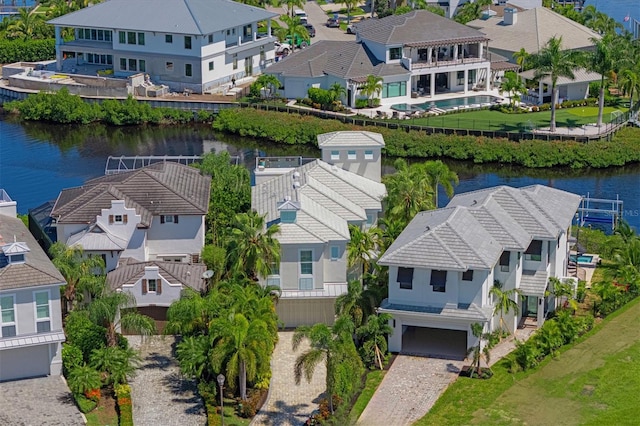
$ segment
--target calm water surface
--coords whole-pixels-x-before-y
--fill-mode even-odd
[[[307,157],[319,157],[318,150],[295,147],[276,147],[245,138],[236,138],[215,134],[209,127],[125,128],[113,128],[97,125],[76,127],[33,123],[15,123],[0,118],[0,184],[18,204],[19,211],[24,214],[30,209],[56,197],[62,188],[82,185],[85,180],[103,175],[107,157],[125,155],[196,155],[213,150],[227,150],[233,155],[238,155],[248,167],[252,167],[255,155],[301,155]],[[458,173],[461,181],[455,192],[466,192],[503,184],[518,187],[539,183],[551,186],[578,194],[601,198],[615,198],[617,194],[624,202],[626,220],[636,228],[640,230],[640,164],[603,170],[529,170],[515,167],[495,165],[479,165],[457,162],[449,162],[450,167]],[[448,201],[442,193],[439,201],[443,206]]]

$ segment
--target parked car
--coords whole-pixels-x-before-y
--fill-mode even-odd
[[[307,31],[310,37],[315,37],[316,35],[316,31],[312,24],[307,24],[303,26],[307,29]]]
[[[291,51],[292,49],[290,44],[278,42],[277,41],[273,44],[275,44],[275,53],[278,55],[288,55]]]
[[[348,26],[347,24],[346,30],[347,34],[355,34],[355,29],[353,24],[349,24]]]
[[[339,28],[340,24],[340,19],[338,18],[329,18],[327,21],[326,26],[330,28]]]

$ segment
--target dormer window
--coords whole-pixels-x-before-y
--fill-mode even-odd
[[[294,210],[290,210],[288,211],[281,211],[280,214],[281,222],[284,223],[295,223],[297,214],[298,213]]]
[[[389,60],[400,60],[402,57],[402,47],[395,47],[389,49]]]
[[[278,209],[280,216],[280,223],[295,223],[297,218],[297,212],[300,208],[300,204],[291,200],[287,198],[282,202],[278,204]]]
[[[26,243],[22,242],[15,242],[2,246],[2,252],[6,257],[9,264],[21,264],[25,263],[25,255],[30,251]]]
[[[127,224],[128,220],[128,215],[109,215],[109,224]]]
[[[9,256],[9,263],[13,264],[24,263],[25,261],[25,255],[23,254],[17,254]]]
[[[179,223],[179,219],[178,215],[164,215],[160,216],[160,222],[161,224],[168,223]]]

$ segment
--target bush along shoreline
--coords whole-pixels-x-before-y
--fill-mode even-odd
[[[507,163],[532,168],[568,167],[576,169],[585,168],[603,168],[640,162],[640,129],[629,127],[620,130],[611,141],[603,140],[589,142],[528,140],[516,142],[503,138],[498,138],[437,134],[428,135],[419,131],[368,126],[356,126],[335,120],[271,111],[264,111],[251,108],[222,109],[213,121],[213,130],[284,144],[302,144],[317,145],[317,134],[335,131],[356,130],[364,130],[382,133],[386,143],[384,154],[393,157],[422,158],[448,158],[456,160],[472,161],[476,163]]]

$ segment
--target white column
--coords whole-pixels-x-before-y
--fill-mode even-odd
[[[62,71],[63,57],[61,45],[63,44],[63,40],[61,34],[61,29],[59,26],[55,26],[55,39],[56,61],[56,71]],[[77,57],[77,52],[76,55]]]
[[[431,64],[432,61],[433,47],[428,47],[428,50],[427,63]]]
[[[486,78],[485,76],[486,82],[486,90],[489,91],[490,89],[490,76],[491,72],[490,65],[486,68]]]
[[[435,94],[435,83],[436,77],[435,79],[436,74],[435,73],[431,73],[430,76],[430,95],[432,98]]]
[[[267,36],[270,37],[271,37],[272,33],[271,35],[271,19],[268,19],[267,22]]]
[[[543,84],[542,80],[539,81],[538,96],[538,105],[541,105],[543,102],[543,95],[544,97],[543,88]]]
[[[455,44],[453,48],[453,59],[456,60],[458,59],[458,44]]]
[[[467,94],[468,92],[468,69],[465,69],[464,72],[464,93]]]

